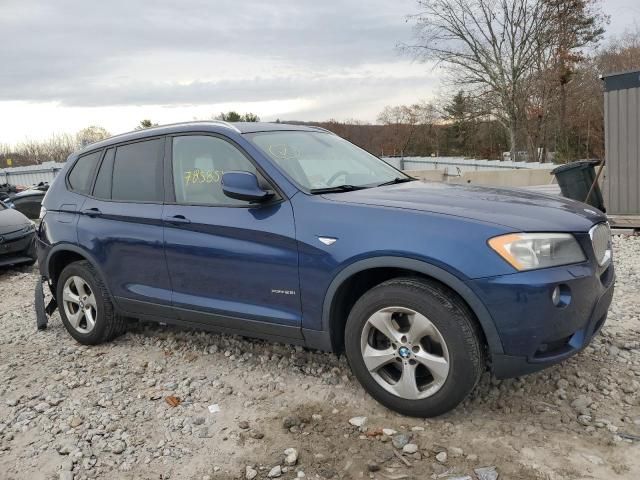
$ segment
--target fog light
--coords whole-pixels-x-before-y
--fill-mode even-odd
[[[558,285],[552,290],[551,298],[553,305],[560,308],[565,307],[569,305],[571,301],[571,293],[570,288],[566,285]]]
[[[552,296],[552,301],[555,306],[559,306],[558,305],[561,299],[560,287],[558,286],[556,286],[553,291]]]

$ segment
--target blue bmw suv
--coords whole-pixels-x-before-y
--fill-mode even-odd
[[[47,313],[58,307],[66,330],[81,344],[98,344],[123,333],[128,318],[165,322],[275,340],[338,353],[344,352],[358,381],[381,404],[407,415],[427,417],[450,411],[470,393],[487,368],[500,378],[525,375],[563,360],[583,349],[604,324],[613,293],[614,275],[609,227],[603,214],[587,205],[561,198],[510,190],[420,182],[332,133],[315,127],[262,123],[191,122],[132,132],[93,144],[72,155],[45,197],[37,239],[38,262],[43,281],[36,290],[36,308],[43,311],[42,284],[47,283],[53,295]]]

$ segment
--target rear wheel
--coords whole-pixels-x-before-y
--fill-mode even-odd
[[[470,393],[477,383],[485,366],[482,345],[477,327],[469,309],[455,294],[436,282],[420,279],[405,278],[390,280],[368,291],[355,304],[347,321],[345,336],[346,353],[353,372],[366,390],[377,400],[389,408],[405,415],[424,417],[438,416],[454,408]]]
[[[86,261],[72,263],[63,269],[57,281],[56,295],[62,320],[69,334],[82,344],[92,345],[108,341],[124,332],[124,318],[114,313],[113,305],[107,290],[102,280],[90,263]]]

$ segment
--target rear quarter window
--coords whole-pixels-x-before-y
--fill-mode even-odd
[[[93,183],[94,173],[102,155],[102,150],[79,157],[68,175],[68,182],[71,190],[78,193],[85,194],[89,194]]]
[[[96,177],[96,180],[94,188],[93,196],[100,199],[111,199],[111,189],[113,169],[115,149],[111,148],[106,153]]]

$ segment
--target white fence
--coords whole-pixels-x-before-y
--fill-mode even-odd
[[[404,170],[434,170],[446,171],[453,175],[471,171],[482,171],[512,169],[545,169],[549,170],[558,165],[551,163],[521,162],[510,161],[466,159],[462,157],[385,157],[384,160],[397,168]],[[29,166],[0,169],[0,184],[9,183],[16,185],[31,185],[43,182],[51,183],[57,174],[63,168],[64,163],[47,162],[42,164]]]
[[[28,186],[44,182],[51,183],[54,179],[59,171],[63,168],[64,163],[46,162],[42,164],[27,166],[15,167],[0,169],[0,184],[9,183],[15,185],[24,185]]]
[[[552,163],[521,162],[506,160],[486,160],[466,159],[462,157],[385,157],[384,160],[397,168],[404,170],[446,170],[452,174],[458,174],[470,171],[480,171],[510,169],[553,169],[556,165]]]

